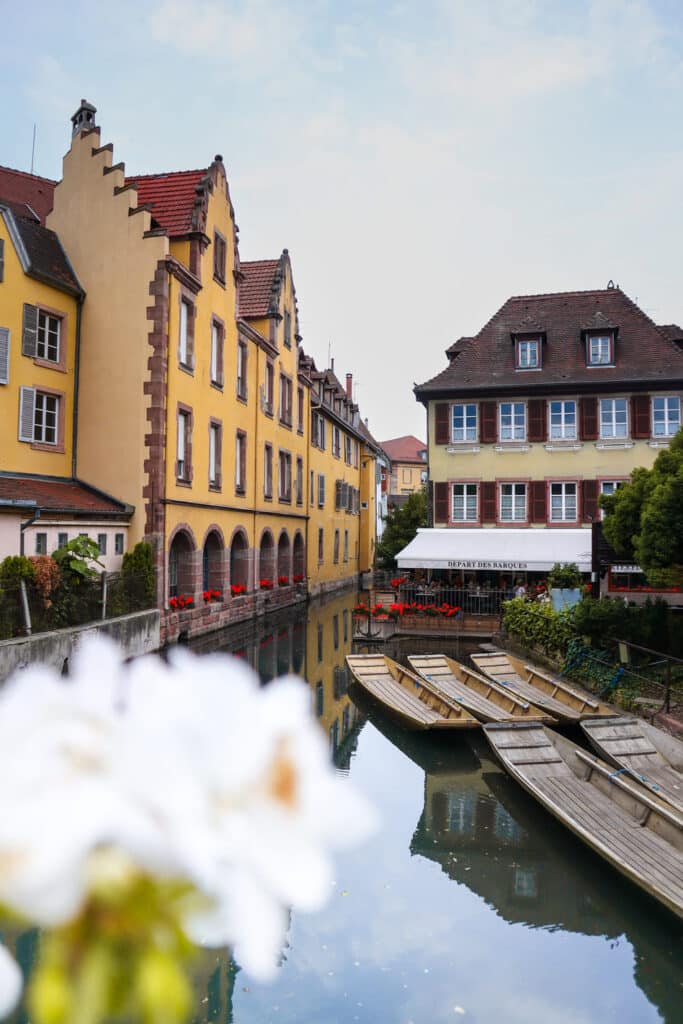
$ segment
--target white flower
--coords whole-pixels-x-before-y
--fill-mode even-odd
[[[21,971],[15,961],[5,947],[0,944],[0,1020],[12,1012],[19,1000],[23,983]]]
[[[363,800],[332,770],[323,737],[310,712],[310,693],[303,682],[289,677],[261,688],[255,674],[238,660],[222,654],[199,658],[178,650],[168,664],[150,656],[124,666],[112,643],[100,638],[87,642],[74,660],[72,677],[66,681],[46,669],[31,669],[15,677],[0,695],[0,900],[34,922],[51,926],[76,916],[102,872],[139,869],[155,877],[185,879],[202,898],[188,908],[186,926],[196,941],[233,947],[242,967],[261,977],[273,972],[286,928],[288,907],[309,911],[320,907],[330,891],[331,871],[328,849],[361,840],[372,828],[373,816]],[[102,858],[103,848],[122,852],[122,857]]]

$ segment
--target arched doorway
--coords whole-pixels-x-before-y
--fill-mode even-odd
[[[277,557],[277,571],[278,581],[286,578],[289,583],[290,579],[290,543],[288,535],[286,531],[282,531],[278,542]]]
[[[249,584],[249,552],[247,539],[245,533],[241,530],[234,535],[230,550],[230,580],[231,586],[239,586],[248,588]]]
[[[202,553],[202,591],[214,590],[222,593],[223,589],[223,543],[222,539],[216,530],[211,530],[206,538]]]
[[[174,537],[170,545],[168,563],[169,597],[188,596],[194,596],[194,589],[195,585],[193,569],[193,560],[195,545],[189,534],[184,530],[180,530]]]
[[[301,582],[305,578],[306,572],[305,547],[302,533],[296,532],[293,543],[292,566],[293,577],[295,582]]]
[[[262,536],[259,551],[259,580],[267,580],[273,583],[276,569],[275,558],[275,549],[273,537],[269,530],[265,530]]]

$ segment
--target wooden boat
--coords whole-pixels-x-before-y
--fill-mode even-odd
[[[412,672],[384,655],[347,655],[346,662],[354,678],[387,712],[400,721],[405,728],[447,730],[478,727],[480,723],[464,707],[448,698]]]
[[[472,661],[486,676],[501,685],[509,688],[519,696],[537,706],[561,722],[576,722],[588,717],[605,717],[615,715],[616,711],[607,704],[603,703],[528,663],[504,651],[491,653],[471,654]]]
[[[597,752],[609,762],[640,782],[657,796],[671,804],[678,812],[683,813],[683,743],[652,725],[638,718],[624,716],[606,720],[585,720],[581,725],[590,742]]]
[[[511,689],[503,687],[445,655],[436,654],[408,656],[409,665],[430,685],[435,684],[441,692],[451,699],[458,702],[481,721],[488,722],[517,721],[521,720],[554,723],[555,719],[546,712],[513,693]]]
[[[622,873],[678,915],[683,918],[683,817],[673,808],[627,776],[616,773],[612,768],[546,726],[520,723],[516,724],[490,724],[483,727],[492,748],[507,771],[554,816]]]

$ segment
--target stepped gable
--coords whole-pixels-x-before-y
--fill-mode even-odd
[[[201,188],[208,173],[207,168],[148,175],[125,176],[125,184],[137,188],[138,206],[149,205],[154,224],[166,231],[170,238],[184,236],[199,228],[194,215],[196,207],[201,204]]]
[[[10,475],[0,474],[0,506],[4,501],[23,502],[46,511],[95,514],[100,513],[117,513],[128,517],[132,511],[130,507],[81,482],[72,479],[41,477],[17,474]]]
[[[239,289],[239,316],[245,319],[261,319],[277,312],[277,299],[279,292],[279,273],[281,258],[240,262],[240,271],[242,276]]]
[[[455,391],[528,389],[534,387],[643,381],[654,382],[683,379],[683,354],[673,335],[682,333],[675,324],[660,328],[617,286],[608,289],[510,297],[474,338],[461,338],[448,349],[449,365],[437,375],[414,389],[418,401]],[[585,366],[585,331],[602,329],[616,331],[616,358],[614,366],[595,368]],[[542,368],[532,374],[515,369],[514,335],[523,332],[538,333],[543,337]]]
[[[427,448],[426,444],[412,435],[406,435],[400,437],[379,442],[380,445],[389,458],[391,462],[412,463],[417,463],[424,464],[425,460],[419,456],[419,452],[425,452]]]
[[[53,208],[53,199],[56,182],[52,180],[2,166],[0,166],[0,201],[6,200],[18,216],[29,216],[34,215],[44,226],[47,216]],[[28,207],[22,211],[22,207]]]

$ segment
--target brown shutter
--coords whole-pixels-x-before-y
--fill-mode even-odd
[[[0,238],[0,282],[2,282],[4,278],[4,240]]]
[[[480,439],[482,443],[494,443],[498,440],[497,431],[497,403],[493,401],[485,401],[480,403]]]
[[[635,395],[631,397],[631,434],[632,438],[649,438],[651,434],[650,411],[650,397],[647,395]]]
[[[494,481],[481,482],[480,489],[480,520],[483,522],[495,522],[497,517],[496,514],[496,485]]]
[[[446,523],[450,520],[449,511],[449,486],[447,482],[436,482],[434,485],[434,523]]]
[[[531,442],[545,442],[547,438],[547,424],[546,401],[543,399],[531,399],[528,404],[528,440]]]
[[[588,479],[581,482],[581,499],[582,521],[589,522],[597,521],[598,517],[598,481]]]
[[[38,311],[37,307],[24,303],[23,308],[22,354],[34,358],[36,355],[37,339],[38,317]]]
[[[451,440],[450,426],[449,422],[450,412],[450,407],[448,403],[442,403],[440,402],[435,404],[435,443],[440,445],[449,444]]]
[[[598,437],[598,413],[597,398],[593,397],[585,397],[580,399],[580,440],[596,440]]]
[[[0,384],[7,384],[9,381],[9,357],[10,333],[8,328],[0,328]]]
[[[529,485],[529,499],[530,521],[534,523],[544,523],[547,521],[546,500],[546,485],[545,481],[532,481]]]

